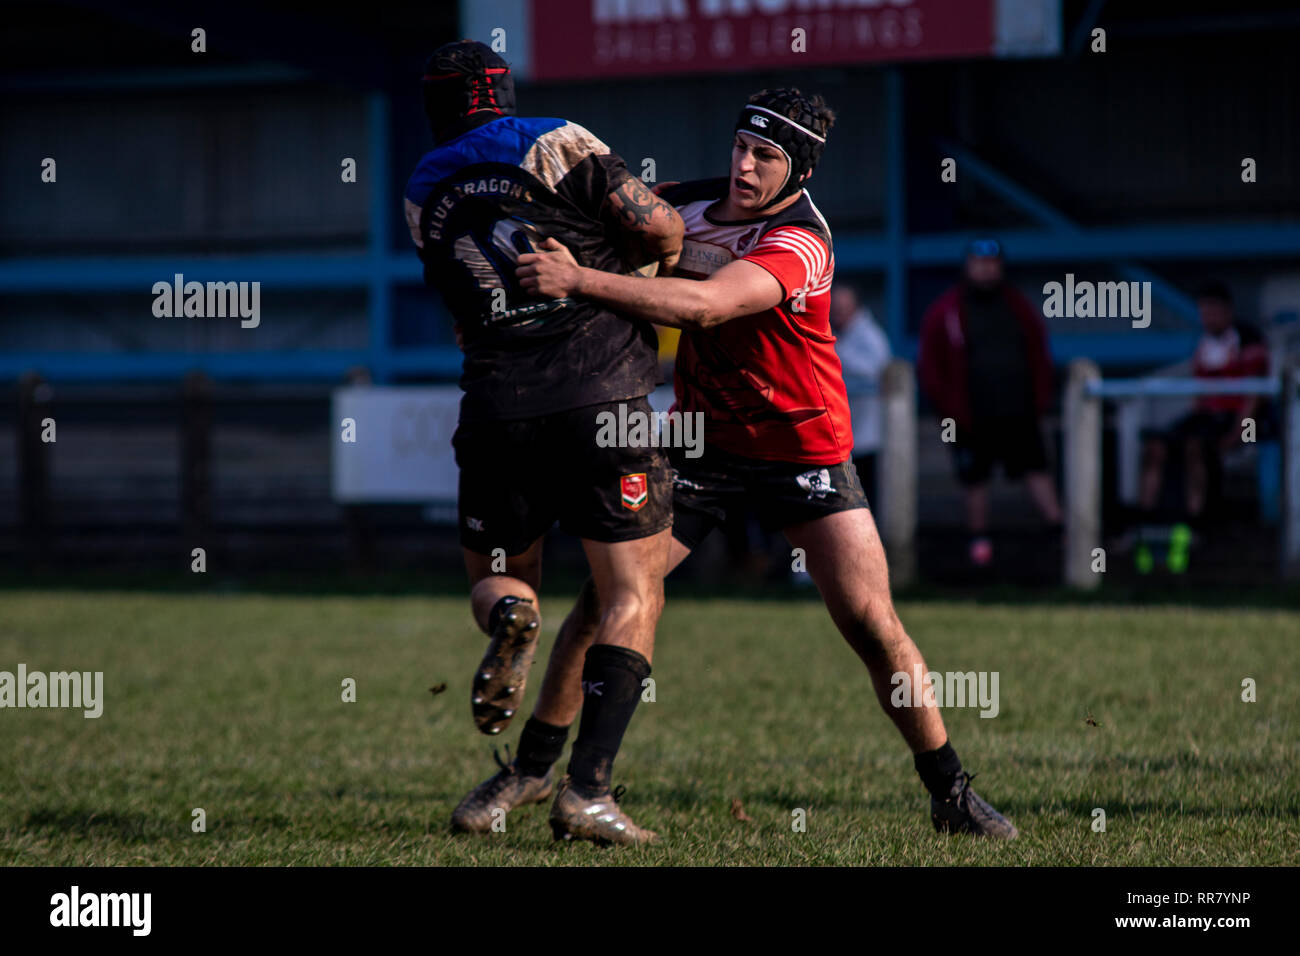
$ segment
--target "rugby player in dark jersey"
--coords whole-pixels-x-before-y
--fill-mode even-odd
[[[460,417],[453,443],[459,469],[459,532],[470,579],[473,617],[491,640],[470,689],[474,719],[483,733],[498,734],[520,705],[540,629],[538,598],[542,537],[555,522],[581,539],[601,601],[589,648],[573,662],[573,681],[589,688],[567,776],[556,793],[550,820],[555,836],[625,844],[654,841],[621,811],[609,789],[612,764],[650,671],[655,626],[661,613],[671,519],[671,468],[659,448],[599,447],[597,415],[622,404],[647,414],[657,372],[656,335],[645,318],[624,316],[591,299],[539,296],[524,290],[514,274],[517,259],[544,241],[561,240],[585,266],[622,272],[657,262],[669,268],[677,261],[683,228],[679,215],[630,174],[623,160],[583,127],[559,119],[517,117],[509,66],[484,44],[466,41],[444,45],[429,59],[423,79],[424,104],[437,146],[422,158],[405,189],[406,216],[429,285],[438,290],[452,315],[464,357]],[[549,773],[526,781],[499,773],[454,811],[454,828],[486,832],[493,822],[493,788],[510,787],[514,803],[545,801],[554,787]],[[523,734],[534,750],[547,750],[550,740],[530,725]]]
[[[947,735],[942,717],[929,694],[894,705],[897,673],[922,680],[928,669],[892,606],[885,554],[851,459],[852,435],[846,391],[829,323],[829,294],[834,266],[830,230],[803,186],[821,154],[834,116],[821,99],[790,90],[765,90],[751,97],[737,119],[728,179],[673,185],[660,191],[681,213],[688,229],[676,278],[633,279],[583,268],[560,244],[544,243],[537,253],[520,256],[518,273],[528,291],[547,297],[580,296],[633,315],[683,329],[675,376],[677,410],[705,412],[704,455],[694,459],[675,453],[674,520],[669,570],[679,564],[732,509],[753,506],[766,526],[780,529],[806,556],[807,566],[838,629],[869,670],[878,701],[903,735],[931,799],[931,818],[936,830],[1013,839],[1017,829],[974,792]],[[577,680],[553,684],[548,673],[533,716],[551,726],[568,726],[581,700]],[[556,656],[579,660],[593,621],[590,598],[567,619],[552,654],[551,670],[558,671]],[[515,767],[527,779],[548,767],[522,740]]]

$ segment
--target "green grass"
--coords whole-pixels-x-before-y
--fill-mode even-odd
[[[928,803],[901,739],[875,703],[865,672],[814,600],[744,601],[670,598],[659,633],[656,702],[640,705],[614,772],[630,814],[666,837],[665,846],[631,851],[552,843],[543,804],[512,813],[505,834],[452,836],[446,820],[462,793],[492,772],[492,741],[477,734],[470,720],[466,686],[483,648],[463,598],[154,593],[11,590],[0,594],[0,670],[102,670],[105,714],[96,721],[69,710],[0,709],[0,865],[606,864],[765,865],[835,864],[1184,865],[1300,864],[1295,836],[1300,808],[1300,695],[1296,691],[1300,617],[1280,611],[926,602],[901,604],[900,614],[934,669],[999,671],[1002,713],[982,720],[974,709],[946,711],[951,738],[984,795],[1020,826],[1021,840],[1000,845],[936,836],[928,826]],[[544,602],[546,654],[568,598],[557,594]],[[1240,701],[1243,677],[1257,680],[1258,703]],[[345,676],[357,680],[357,702],[339,699]],[[207,832],[191,832],[191,810],[205,808]],[[1107,811],[1106,833],[1091,830],[1094,807]],[[791,831],[795,808],[807,810],[807,832]],[[752,821],[732,818],[736,798]],[[521,723],[503,735],[513,745]]]

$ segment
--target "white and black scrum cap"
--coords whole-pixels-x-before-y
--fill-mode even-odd
[[[742,108],[735,126],[735,132],[745,132],[764,140],[782,151],[788,161],[788,173],[785,181],[771,203],[779,202],[801,189],[804,173],[815,169],[827,139],[811,128],[763,105],[750,102]],[[810,112],[806,119],[810,125],[814,119]]]

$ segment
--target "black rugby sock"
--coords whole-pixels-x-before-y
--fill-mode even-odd
[[[541,721],[535,717],[530,717],[526,723],[519,739],[518,751],[514,762],[519,771],[527,776],[542,777],[562,754],[569,728],[565,726],[557,726]]]
[[[650,664],[643,655],[630,649],[606,644],[595,644],[587,650],[583,672],[584,701],[578,736],[574,744],[568,770],[574,790],[588,799],[609,793],[613,762],[642,693],[642,682],[651,672]]]
[[[927,789],[934,798],[942,801],[948,799],[954,779],[962,772],[961,761],[948,740],[943,746],[935,750],[914,754],[914,761],[916,769]]]

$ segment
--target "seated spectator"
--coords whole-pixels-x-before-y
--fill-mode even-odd
[[[1165,464],[1171,453],[1184,464],[1184,504],[1187,516],[1194,521],[1205,516],[1212,479],[1221,475],[1221,455],[1242,440],[1243,419],[1254,418],[1259,427],[1270,409],[1263,396],[1199,395],[1192,411],[1174,423],[1163,435],[1149,437],[1144,444],[1140,505],[1146,513],[1157,511],[1164,490]],[[1257,327],[1236,317],[1228,287],[1218,280],[1204,284],[1197,293],[1197,307],[1204,332],[1193,356],[1193,375],[1206,379],[1266,376],[1269,372],[1268,348]]]

